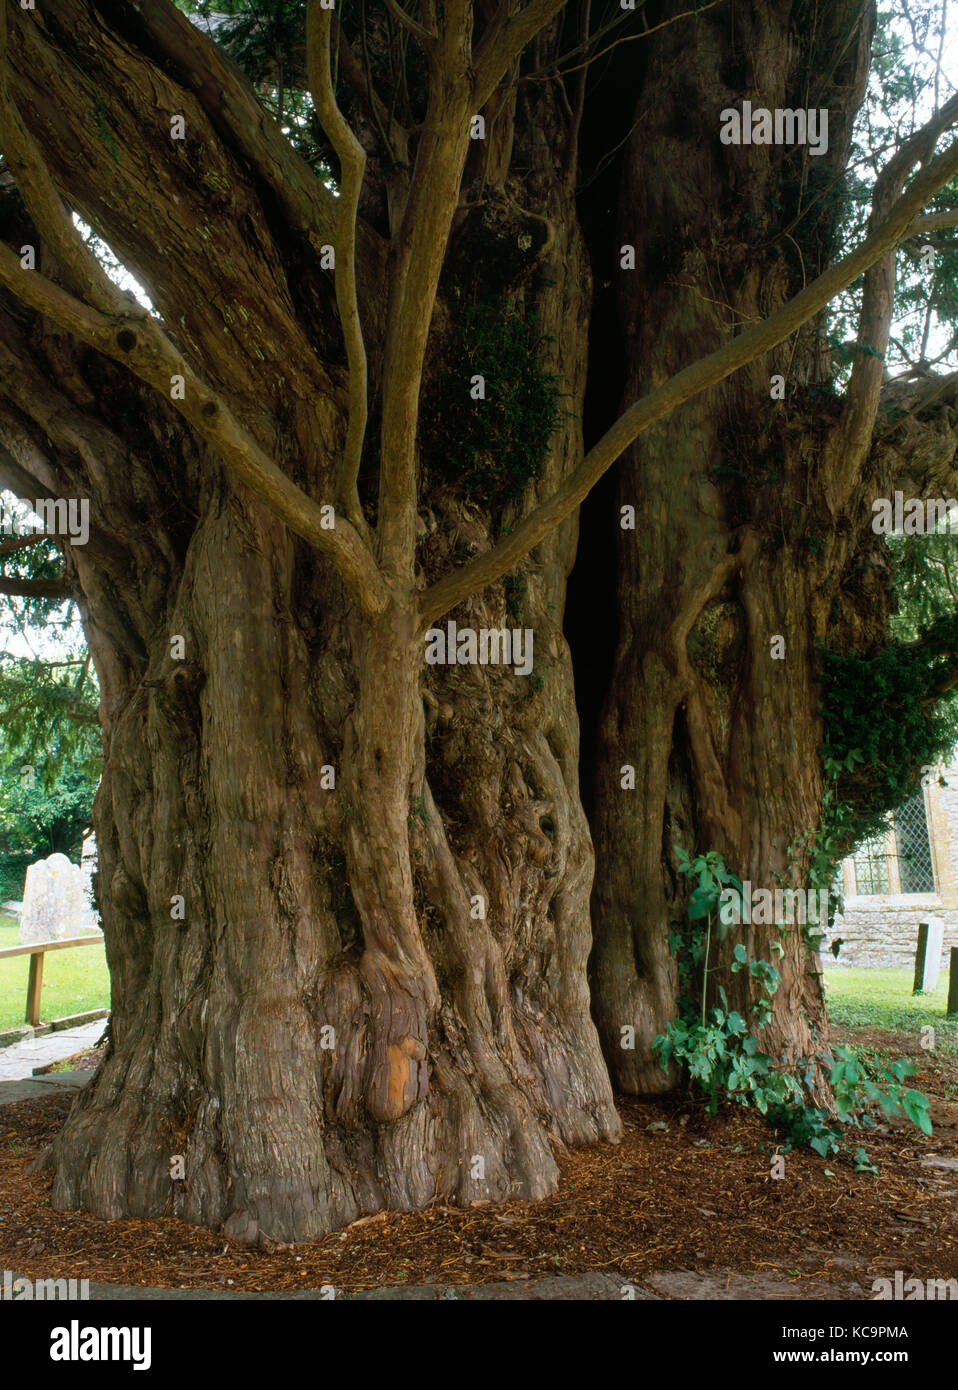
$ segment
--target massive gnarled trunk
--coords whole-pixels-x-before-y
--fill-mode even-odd
[[[760,887],[805,883],[807,845],[795,844],[819,822],[821,795],[814,642],[824,640],[849,544],[844,499],[830,499],[826,483],[841,423],[817,324],[797,336],[682,407],[639,439],[620,466],[618,504],[635,508],[635,529],[619,530],[619,640],[598,750],[594,988],[596,1015],[615,1082],[626,1091],[659,1091],[672,1083],[649,1046],[675,1011],[676,982],[667,934],[682,929],[688,890],[676,873],[675,849],[720,851],[733,870]],[[839,185],[867,69],[872,15],[859,4],[781,6],[760,2],[702,15],[691,35],[672,25],[651,39],[632,139],[624,164],[616,247],[635,246],[635,268],[616,271],[622,338],[627,365],[626,402],[633,401],[676,371],[774,310],[823,269],[834,251]],[[751,956],[776,963],[783,977],[763,1039],[770,1054],[787,1062],[816,1053],[826,1036],[819,962],[798,924],[784,934],[755,923],[725,945],[743,941]],[[721,113],[747,100],[756,108],[828,108],[828,153],[811,155],[805,146],[721,144]],[[747,975],[713,977],[740,1006],[749,1002]],[[785,378],[784,400],[773,399],[773,375]],[[635,768],[634,791],[623,786],[622,767]],[[634,1049],[622,1045],[625,1024],[636,1028]]]
[[[23,333],[19,408],[30,418],[29,439],[7,438],[29,480],[44,463],[51,489],[92,498],[90,546],[74,559],[103,700],[105,767],[95,815],[100,857],[98,889],[113,987],[112,1050],[51,1149],[54,1203],[110,1217],[175,1213],[243,1239],[305,1240],[382,1207],[417,1208],[437,1195],[467,1200],[546,1195],[558,1178],[553,1145],[617,1138],[620,1128],[588,1004],[592,843],[578,797],[577,730],[568,650],[560,632],[565,580],[576,545],[572,522],[545,542],[524,575],[519,624],[535,631],[535,681],[497,667],[435,667],[424,685],[424,641],[400,595],[374,620],[359,611],[328,564],[225,473],[166,403],[94,353],[59,342],[34,318]],[[152,145],[118,123],[142,120],[136,102],[109,120],[120,158],[114,178],[95,188],[75,170],[100,158],[96,132],[63,124],[53,160],[64,186],[151,291],[166,321],[286,472],[322,502],[334,495],[334,465],[346,425],[341,373],[321,365],[316,349],[329,288],[300,278],[296,232],[270,224],[270,202],[211,106],[197,102],[173,38],[103,5],[122,37],[78,0],[14,36],[32,55],[17,96],[37,128],[58,120],[45,95],[75,81],[61,61],[76,50],[105,93],[121,82],[153,108],[187,113],[186,182],[162,127]],[[506,510],[470,506],[440,484],[422,500],[417,585],[444,571],[462,545],[475,552],[558,484],[580,456],[589,277],[567,174],[541,136],[565,140],[566,123],[547,89],[498,114],[484,181],[506,220],[508,275],[498,266],[504,305],[541,321],[544,366],[562,373],[566,409],[534,485]],[[163,215],[144,246],[124,179],[138,160],[153,162]],[[461,626],[516,626],[501,583],[451,613]],[[463,293],[438,309],[431,358],[437,362]],[[366,300],[374,390],[380,345],[373,297]],[[237,338],[232,359],[214,343],[222,311]],[[371,242],[364,271],[374,296],[378,252]],[[45,388],[56,350],[59,385]],[[163,263],[173,247],[186,275]]]
[[[471,811],[462,844],[451,847],[444,825],[448,794],[432,787],[420,696],[421,640],[390,625],[355,637],[319,609],[326,601],[279,526],[235,498],[223,498],[190,542],[176,608],[156,624],[160,635],[144,676],[114,687],[94,603],[90,622],[109,711],[107,768],[97,805],[101,899],[113,980],[113,1050],[53,1147],[54,1202],[111,1216],[172,1211],[242,1238],[304,1239],[384,1206],[415,1207],[434,1197],[542,1196],[556,1180],[550,1140],[575,1142],[615,1136],[617,1125],[591,1021],[584,981],[591,858],[586,830],[567,781],[575,771],[574,726],[540,709],[511,726],[492,712],[486,692],[456,699],[450,719],[476,761],[465,769],[444,741],[445,776],[462,771],[454,812]],[[190,661],[178,669],[169,659],[168,633],[185,634]],[[324,766],[337,769],[336,790],[324,790]],[[489,904],[484,921],[471,910],[477,894]],[[566,740],[565,772],[551,749]],[[173,1155],[183,1155],[183,1180],[174,1178]],[[538,827],[547,817],[556,829],[550,842]],[[350,661],[330,657],[343,641]]]
[[[579,502],[625,441],[617,427],[580,463],[590,275],[573,204],[584,78],[560,89],[548,74],[563,49],[554,4],[435,6],[439,32],[409,68],[403,127],[343,38],[341,76],[352,92],[350,137],[332,91],[330,10],[313,0],[307,37],[309,80],[341,179],[338,203],[265,115],[247,84],[167,1],[63,0],[55,7],[13,12],[0,114],[31,222],[13,190],[1,208],[0,465],[21,494],[90,497],[90,546],[67,548],[64,581],[77,589],[102,686],[105,772],[96,807],[101,904],[113,985],[112,1050],[52,1146],[53,1202],[108,1217],[173,1212],[247,1240],[308,1239],[374,1209],[550,1192],[557,1178],[554,1145],[617,1138],[620,1129],[587,990],[593,850],[578,793],[578,727],[562,619]],[[878,542],[855,528],[867,505],[895,241],[958,164],[954,151],[848,263],[866,271],[861,353],[842,401],[831,392],[816,325],[755,362],[738,343],[707,369],[715,383],[633,449],[619,480],[637,529],[622,532],[621,638],[600,747],[594,1012],[615,1078],[628,1091],[663,1085],[648,1045],[674,1008],[667,928],[684,914],[673,848],[713,848],[760,886],[805,868],[790,846],[820,812],[814,641],[878,630],[886,609],[840,593],[843,572]],[[636,247],[636,268],[618,275],[629,401],[781,305],[833,255],[834,199],[867,61],[870,10],[757,1],[649,31],[616,241]],[[484,487],[473,494],[451,467],[475,386],[502,343],[522,380],[558,374],[561,411],[537,471],[496,492],[514,460],[491,447]],[[718,144],[719,111],[746,98],[775,107],[829,106],[829,154]],[[768,1049],[788,1061],[813,1050],[823,1025],[814,955],[797,931],[787,937]],[[424,667],[426,628],[448,618],[461,627],[533,631],[533,672],[469,663]],[[158,320],[130,307],[78,246],[61,193],[151,293]],[[502,333],[464,364],[449,344],[493,303]],[[409,46],[379,11],[370,32],[377,80]],[[880,183],[875,213],[886,214],[935,131]],[[536,424],[512,404],[502,410],[523,460]],[[854,278],[815,284],[793,329]],[[38,281],[21,278],[14,252],[41,241]],[[530,69],[517,86],[504,80],[528,44]],[[336,502],[335,537],[325,533],[320,505]],[[756,927],[748,947],[767,957],[770,933]],[[788,331],[779,318],[759,331],[766,346]],[[488,119],[484,141],[468,139],[478,107]],[[732,999],[746,1002],[745,976],[727,980]],[[636,1050],[619,1048],[622,1027],[636,1028]],[[785,378],[785,400],[770,399],[771,375]],[[508,339],[507,320],[542,334]]]

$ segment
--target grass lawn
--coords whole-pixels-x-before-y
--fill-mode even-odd
[[[916,996],[912,995],[913,969],[842,968],[825,966],[825,978],[829,1018],[842,1026],[870,1028],[890,1032],[916,1033],[926,1024],[934,1027],[941,1043],[949,1050],[958,1050],[958,1015],[948,1019],[945,1014],[948,986],[948,974],[944,969],[939,977],[939,988],[933,992]]]
[[[109,1006],[110,988],[103,944],[71,950],[48,952],[45,957],[42,999],[42,1019],[46,1021]],[[24,1023],[29,956],[0,960],[0,1030]],[[0,913],[0,948],[18,945],[19,924],[14,919]]]

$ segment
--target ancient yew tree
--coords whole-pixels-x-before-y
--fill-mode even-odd
[[[0,34],[0,445],[2,483],[22,497],[89,498],[90,540],[62,547],[60,590],[80,603],[101,689],[104,773],[96,804],[100,901],[113,989],[112,1050],[52,1146],[53,1203],[111,1217],[172,1212],[244,1239],[307,1239],[379,1208],[549,1193],[557,1179],[554,1145],[616,1139],[613,1081],[636,1091],[666,1082],[648,1047],[675,1007],[668,927],[683,912],[673,850],[713,847],[758,883],[807,867],[788,847],[819,824],[823,798],[815,648],[877,641],[885,599],[836,601],[869,545],[868,503],[895,471],[954,460],[949,420],[874,447],[898,246],[955,215],[929,209],[958,173],[952,102],[885,159],[866,236],[843,249],[837,223],[850,134],[868,69],[873,20],[869,5],[727,1],[569,7],[558,0],[228,6],[208,25],[164,0],[2,0]],[[563,617],[581,502],[626,450],[616,484],[637,525],[620,533],[619,643],[596,758],[597,869],[580,791],[578,715]],[[721,142],[721,112],[742,105],[829,108],[828,150]],[[786,941],[781,1002],[767,1031],[775,1054],[810,1054],[822,1005],[799,932]],[[848,383],[834,390],[821,343],[825,306],[864,274],[859,346]],[[532,633],[529,671],[494,660],[426,662],[426,633]],[[601,335],[591,330],[593,267],[608,268],[624,363],[604,384]],[[238,19],[269,9],[275,21],[247,74],[229,54]],[[619,40],[613,103],[593,80],[600,52]],[[117,284],[106,248],[149,295],[149,308]],[[776,487],[750,486],[775,455]],[[776,633],[789,649],[785,666],[767,660]],[[595,205],[580,187],[607,170]]]

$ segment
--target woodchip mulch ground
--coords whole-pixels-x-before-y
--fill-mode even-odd
[[[867,1132],[862,1138],[880,1174],[856,1173],[847,1159],[825,1161],[806,1151],[787,1153],[784,1179],[770,1176],[775,1140],[761,1118],[737,1109],[709,1117],[701,1103],[680,1095],[651,1101],[621,1100],[625,1134],[621,1143],[560,1154],[562,1178],[558,1192],[546,1201],[456,1208],[437,1201],[423,1211],[367,1218],[314,1244],[251,1250],[172,1218],[102,1222],[82,1212],[55,1212],[49,1207],[50,1175],[30,1172],[30,1164],[52,1140],[73,1099],[59,1094],[0,1108],[0,1266],[36,1278],[81,1278],[119,1284],[274,1291],[334,1285],[348,1291],[413,1283],[464,1284],[591,1271],[608,1272],[638,1284],[661,1271],[726,1271],[799,1280],[812,1297],[861,1298],[877,1277],[958,1278],[958,1169],[922,1165],[929,1155],[958,1161],[958,1057],[922,1054],[904,1039],[856,1030],[843,1037],[898,1054],[909,1049],[923,1068],[914,1083],[933,1098],[933,1137],[898,1123]]]

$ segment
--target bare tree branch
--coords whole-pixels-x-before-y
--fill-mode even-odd
[[[56,599],[70,597],[74,590],[74,585],[64,578],[50,579],[21,579],[0,574],[0,594],[19,597]]]
[[[958,174],[958,140],[925,166],[879,224],[854,251],[828,269],[773,315],[683,370],[628,408],[591,450],[553,496],[526,518],[512,533],[498,542],[492,549],[435,583],[420,596],[420,622],[424,626],[509,571],[580,504],[597,481],[636,437],[688,399],[729,376],[742,365],[771,350],[824,308],[834,297],[903,239],[918,213],[943,185]]]
[[[933,231],[958,225],[958,209],[924,215],[917,219],[909,230],[906,240]]]
[[[361,39],[363,56],[362,69],[365,78],[367,106],[370,110],[388,160],[395,164],[395,157],[390,140],[380,116],[380,108],[384,105],[373,91],[372,76],[372,67],[369,56],[365,0],[362,0]],[[343,51],[337,41],[337,63]],[[390,123],[391,113],[387,113],[386,126]],[[393,104],[396,99],[396,89],[393,90]],[[337,36],[341,35],[341,28],[337,26]]]
[[[331,11],[322,7],[321,0],[310,0],[307,17],[307,66],[310,89],[319,120],[333,144],[341,164],[341,184],[336,227],[335,262],[335,289],[347,354],[349,382],[349,408],[346,445],[337,476],[337,501],[343,506],[346,515],[364,538],[369,535],[358,494],[357,484],[368,415],[368,381],[367,360],[359,314],[356,269],[356,237],[359,203],[366,162],[366,153],[337,106],[330,65]]]
[[[564,155],[565,170],[568,177],[575,178],[578,163],[579,137],[584,110],[587,81],[587,67],[582,67],[578,75],[575,86],[574,104],[572,108],[569,128]],[[588,47],[591,15],[591,0],[585,0],[580,14],[580,31],[583,46]],[[564,86],[561,81],[557,83],[557,90],[564,92]]]
[[[939,45],[936,63],[934,85],[934,101],[936,110],[939,106],[941,71],[942,67],[943,53],[947,31],[947,16],[948,0],[942,0],[942,9],[940,25]]]
[[[397,21],[416,37],[423,46],[431,65],[434,64],[438,41],[437,35],[428,30],[411,16],[399,5],[398,0],[386,0],[387,8]]]
[[[393,109],[388,109],[373,85],[368,63],[360,62],[351,48],[337,16],[332,13],[333,39],[343,76],[356,93],[362,97],[370,111],[386,150],[390,157],[404,165],[408,160],[408,148],[409,132],[396,118]]]
[[[457,206],[469,142],[469,119],[475,109],[469,74],[472,7],[450,2],[446,4],[441,64],[437,62],[429,92],[429,101],[406,205],[394,243],[394,260],[382,369],[383,386],[378,541],[380,561],[386,574],[411,587],[414,571],[416,525],[416,442],[424,359],[441,270],[445,260],[448,237]]]
[[[537,80],[544,81],[553,80],[560,72],[583,71],[588,65],[576,65],[575,69],[563,66],[581,54],[586,54],[609,33],[614,31],[634,17],[635,11],[620,10],[612,19],[584,38],[572,48],[540,67],[522,76],[518,81],[523,82]],[[638,10],[643,9],[648,0],[639,0]],[[637,37],[644,37],[646,31]]]
[[[569,66],[563,66],[567,61],[600,41],[604,35],[618,27],[625,20],[632,17],[631,12],[625,11],[598,30],[585,42],[581,42],[574,48],[557,58],[530,72],[524,74],[517,80],[521,83],[532,82],[551,82],[575,73],[585,73],[592,64],[623,43],[646,39],[663,29],[688,18],[697,19],[707,11],[721,4],[724,0],[708,0],[708,2],[670,16],[649,27],[644,13],[642,17],[645,27],[641,32],[622,36],[614,42],[586,57],[582,62]],[[639,8],[644,8],[645,0],[641,1]]]
[[[501,0],[500,8],[489,25],[473,56],[474,79],[473,84],[474,103],[477,109],[484,105],[513,63],[531,41],[564,7],[566,0],[530,0],[517,14],[509,0]]]

